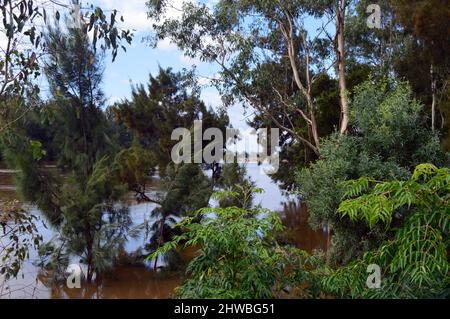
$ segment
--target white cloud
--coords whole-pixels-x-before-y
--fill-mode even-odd
[[[210,88],[212,89],[204,90],[202,91],[201,96],[202,100],[204,101],[206,105],[213,107],[215,109],[216,109],[223,105],[221,97],[217,90]]]
[[[158,49],[163,50],[169,51],[176,50],[177,50],[177,48],[176,44],[173,43],[167,38],[164,39],[158,42],[157,47]]]
[[[136,32],[146,32],[151,31],[152,22],[147,18],[147,12],[146,1],[140,0],[98,0],[96,4],[100,6],[104,10],[110,10],[114,9],[118,10],[119,14],[123,16],[125,21],[123,27],[136,30]]]
[[[125,27],[134,29],[138,32],[142,32],[151,31],[152,27],[152,21],[148,19],[147,15],[148,11],[145,0],[97,0],[96,3],[97,4],[104,9],[117,9],[125,19]],[[193,1],[191,0],[169,0],[165,17],[176,19],[180,18],[182,14],[182,10],[183,3]]]
[[[184,64],[190,66],[198,66],[203,62],[198,58],[194,58],[187,56],[183,54],[181,54],[180,57],[180,61]]]

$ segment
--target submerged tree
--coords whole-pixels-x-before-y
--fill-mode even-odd
[[[125,125],[135,136],[134,144],[130,149],[122,151],[116,159],[130,189],[135,192],[139,200],[155,203],[159,206],[153,210],[151,215],[153,222],[150,228],[151,234],[147,248],[153,251],[171,239],[179,230],[174,226],[176,219],[192,215],[199,209],[207,206],[212,192],[213,181],[206,177],[202,169],[213,169],[213,179],[219,171],[218,167],[221,163],[206,164],[202,163],[173,165],[172,160],[172,149],[178,142],[172,139],[172,132],[179,127],[194,132],[194,121],[202,121],[202,135],[209,128],[219,128],[225,137],[225,129],[228,124],[228,118],[223,110],[215,111],[208,107],[201,101],[197,89],[191,85],[190,79],[179,73],[175,73],[170,69],[160,69],[157,76],[151,76],[148,86],[141,85],[134,88],[131,100],[118,103],[112,108],[116,121]],[[148,176],[157,171],[160,177],[160,189],[155,195],[145,191],[145,183]],[[157,268],[157,257],[154,262],[154,268]],[[188,144],[193,148],[193,140]]]
[[[31,141],[19,130],[5,134],[3,140],[6,146],[5,155],[11,165],[20,170],[18,185],[25,200],[37,204],[49,221],[60,232],[58,237],[40,251],[59,264],[45,263],[60,273],[70,256],[79,256],[82,263],[87,265],[87,280],[91,281],[95,274],[99,275],[107,266],[111,266],[118,248],[122,245],[126,234],[124,230],[131,225],[125,210],[115,205],[127,189],[119,179],[115,166],[109,164],[113,159],[115,148],[105,134],[106,120],[101,108],[104,102],[101,89],[102,71],[99,57],[84,30],[70,28],[65,31],[59,24],[49,29],[46,37],[48,57],[46,61],[45,72],[50,86],[51,100],[43,106],[41,113],[53,124],[53,144],[64,177],[43,168],[43,162],[46,152],[41,143]]]
[[[134,143],[131,147],[121,151],[116,155],[114,164],[116,168],[117,179],[126,184],[128,189],[129,190],[135,193],[135,197],[138,202],[150,202],[152,201],[147,194],[147,184],[152,181],[150,178],[154,175],[156,166],[156,161],[152,152],[144,148],[138,143]]]
[[[167,242],[171,240],[175,235],[180,234],[180,229],[175,225],[178,219],[194,216],[200,208],[207,207],[213,190],[211,181],[204,173],[198,164],[185,164],[180,166],[169,166],[167,173],[161,182],[161,192],[158,199],[153,201],[157,202],[160,206],[153,210],[151,215],[155,220],[151,228],[152,234],[149,240],[149,244],[147,248],[152,252],[158,249]],[[154,267],[156,270],[158,259],[158,254],[154,261]]]
[[[0,283],[0,291],[4,291],[4,287],[5,281],[18,276],[24,261],[28,260],[30,248],[38,248],[42,240],[42,236],[39,233],[36,224],[38,219],[23,209],[17,201],[9,202],[0,201],[0,259],[2,263],[0,270],[0,275],[3,277]],[[0,292],[0,298],[3,296]]]
[[[134,234],[130,232],[132,224],[127,207],[117,203],[125,193],[126,189],[120,182],[115,179],[116,173],[110,166],[106,157],[96,162],[91,173],[85,183],[80,184],[76,171],[71,172],[66,183],[61,184],[62,189],[57,192],[61,214],[61,223],[57,226],[58,236],[41,248],[42,266],[49,270],[53,270],[53,278],[58,278],[65,270],[71,257],[75,256],[80,258],[79,262],[87,266],[86,278],[89,283],[96,274],[97,278],[107,270],[112,268],[128,237]]]

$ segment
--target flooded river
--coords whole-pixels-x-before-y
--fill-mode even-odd
[[[44,273],[34,264],[38,257],[35,251],[30,252],[30,260],[26,262],[19,278],[9,281],[7,286],[0,283],[0,298],[38,298],[42,299],[63,298],[113,299],[118,298],[149,299],[171,298],[174,294],[174,289],[181,284],[184,275],[182,271],[153,271],[151,265],[129,263],[130,258],[146,244],[146,237],[143,231],[141,236],[136,239],[129,239],[124,248],[126,257],[115,269],[102,278],[95,284],[84,286],[80,289],[68,289],[67,287],[51,284]],[[315,249],[327,250],[328,245],[326,231],[313,231],[307,224],[308,214],[304,206],[299,204],[297,198],[283,195],[278,186],[256,166],[247,166],[248,176],[255,182],[256,186],[265,190],[264,194],[256,194],[254,203],[270,209],[279,212],[287,227],[287,232],[285,237],[299,248],[310,252]],[[150,213],[155,208],[155,204],[134,202],[130,201],[129,212],[134,225],[139,225],[150,219]],[[14,172],[6,170],[0,170],[0,200],[10,200],[18,198],[13,180]],[[46,227],[43,222],[39,222],[38,228],[45,241],[51,240],[54,235],[54,231]],[[195,251],[182,251],[181,256],[185,263],[194,255]],[[34,207],[28,209],[35,215],[40,216],[40,212]]]

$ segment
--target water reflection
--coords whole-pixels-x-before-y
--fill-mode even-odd
[[[96,284],[87,285],[80,289],[69,289],[63,285],[52,285],[47,275],[32,263],[37,259],[37,252],[31,252],[30,261],[25,263],[22,274],[18,279],[8,282],[8,288],[0,283],[0,298],[38,298],[42,299],[59,298],[103,298],[107,299],[122,298],[150,299],[169,298],[174,295],[174,289],[184,280],[181,272],[171,272],[167,271],[155,272],[143,262],[142,247],[146,245],[144,230],[141,236],[134,238],[129,238],[123,249],[123,254],[128,257],[127,262],[122,261],[114,270],[98,280]],[[286,233],[282,235],[282,240],[310,252],[316,249],[327,250],[327,231],[313,231],[307,223],[308,213],[304,205],[299,204],[295,198],[283,195],[279,188],[268,176],[261,174],[260,168],[256,166],[248,166],[247,171],[250,178],[255,182],[256,186],[266,190],[263,194],[255,195],[255,203],[275,211],[279,211],[287,229]],[[147,203],[136,203],[131,196],[128,201],[130,218],[133,225],[139,225],[151,220],[150,213],[155,208],[155,204]],[[13,182],[14,171],[0,170],[0,200],[11,200],[18,198]],[[45,241],[51,240],[55,233],[41,222],[38,227]],[[195,250],[191,249],[180,254],[181,259],[185,264],[196,254]],[[39,216],[40,212],[33,207],[30,212]],[[156,184],[149,191],[156,191]]]
[[[70,289],[63,285],[54,285],[50,283],[45,275],[39,274],[38,277],[39,281],[50,290],[50,298],[55,299],[162,299],[169,298],[174,296],[174,289],[180,285],[183,279],[181,273],[156,273],[144,267],[138,266],[117,266],[115,270],[104,277],[95,284],[83,285],[81,289]]]
[[[298,248],[312,253],[315,250],[320,250],[327,251],[329,246],[328,233],[326,229],[316,231],[311,228],[308,223],[309,214],[306,205],[302,204],[297,201],[290,201],[283,204],[283,211],[281,216],[285,226],[288,228],[283,238],[286,242],[292,244]]]
[[[14,171],[5,169],[0,169],[0,200],[8,201],[17,200],[18,198],[17,192],[14,183]]]

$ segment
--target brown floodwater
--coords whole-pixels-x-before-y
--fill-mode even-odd
[[[44,285],[49,289],[51,299],[147,299],[165,299],[173,297],[175,288],[179,286],[183,279],[183,275],[179,273],[158,273],[141,266],[118,266],[113,271],[103,278],[96,284],[83,285],[81,289],[70,289],[63,285],[53,285],[49,283]],[[38,275],[38,280],[44,283],[49,279],[44,275]]]
[[[152,264],[148,264],[132,262],[122,262],[106,275],[99,279],[96,284],[83,285],[82,289],[70,289],[63,285],[52,284],[44,272],[34,265],[34,261],[38,259],[37,252],[31,252],[29,261],[25,262],[21,275],[16,279],[8,281],[7,285],[3,284],[0,276],[0,298],[73,299],[164,299],[174,297],[175,289],[182,283],[184,275],[182,271],[153,270]],[[304,205],[300,204],[296,198],[283,195],[278,186],[267,176],[261,173],[257,166],[247,168],[249,177],[255,182],[256,186],[265,190],[263,194],[256,195],[254,202],[274,211],[278,211],[287,229],[282,239],[286,242],[294,245],[298,248],[311,252],[316,249],[327,250],[329,243],[326,230],[313,231],[308,224],[308,212]],[[0,201],[19,199],[14,184],[14,171],[0,169]],[[146,221],[151,220],[150,214],[156,205],[149,203],[138,203],[131,201],[129,209],[130,215],[134,225],[139,225]],[[124,248],[124,255],[132,256],[142,249],[146,243],[146,237],[143,233],[139,238],[129,240]],[[45,240],[51,240],[55,233],[41,222],[38,227]],[[190,249],[180,253],[181,260],[185,263],[195,256],[195,250]],[[33,214],[39,216],[40,212],[34,207],[28,207]],[[149,191],[155,191],[155,183]]]
[[[283,222],[287,229],[283,237],[283,239],[301,249],[311,253],[315,250],[327,251],[330,244],[330,239],[326,229],[320,230],[314,230],[310,227],[308,222],[309,214],[306,205],[302,204],[297,201],[290,201],[283,204],[283,209],[281,215]]]
[[[17,200],[18,196],[16,191],[16,187],[14,185],[14,171],[7,170],[3,169],[0,169],[0,200],[7,201]]]

